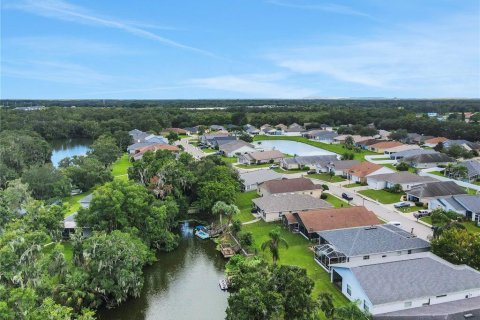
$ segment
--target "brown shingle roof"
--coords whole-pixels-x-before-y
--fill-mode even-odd
[[[447,141],[448,139],[444,137],[436,137],[434,138],[428,139],[423,142],[426,144],[437,144],[441,142]]]
[[[361,163],[350,168],[348,171],[350,174],[361,178],[367,176],[367,175],[376,171],[382,168],[382,166],[381,165],[369,162],[365,161],[367,162],[361,162]]]
[[[304,178],[293,178],[295,179],[273,180],[267,181],[261,184],[260,186],[265,188],[270,194],[283,193],[303,191],[316,189],[317,187],[320,188],[320,186],[315,185],[310,179]]]
[[[157,144],[148,146],[138,149],[140,151],[137,153],[144,153],[147,151],[170,150],[168,151],[180,151],[180,150],[177,146],[165,144]]]
[[[374,213],[361,206],[356,207],[331,209],[318,209],[299,212],[294,214],[297,218],[309,232],[317,232],[321,231],[357,227],[381,224],[380,220],[376,217]]]
[[[267,160],[279,158],[283,158],[285,156],[280,151],[276,150],[273,150],[269,151],[265,151],[253,152],[248,154],[251,158],[257,161]]]
[[[370,148],[379,149],[383,149],[395,147],[403,145],[403,143],[396,141],[383,141],[369,146]]]

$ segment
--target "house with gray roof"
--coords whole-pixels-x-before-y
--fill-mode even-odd
[[[450,163],[454,163],[455,159],[443,153],[435,153],[427,154],[423,153],[418,155],[405,157],[399,161],[404,162],[415,168],[428,168],[440,166],[445,166]]]
[[[480,195],[475,195],[463,194],[461,195],[456,195],[445,197],[436,198],[429,201],[428,205],[430,210],[437,209],[441,209],[447,211],[453,211],[464,216],[469,219],[478,223],[480,223]]]
[[[351,168],[361,163],[357,160],[337,160],[329,163],[325,165],[321,164],[322,165],[317,165],[315,169],[316,169],[317,173],[323,173],[334,172],[335,175],[339,176],[343,176],[345,171],[347,171]]]
[[[233,157],[237,155],[243,154],[256,151],[255,146],[242,140],[234,140],[219,145],[219,151],[221,151],[225,156],[229,157]]]
[[[309,138],[323,143],[327,143],[330,144],[334,142],[334,137],[335,139],[338,135],[337,133],[333,131],[318,130],[314,130],[310,132],[309,131],[308,136]]]
[[[473,181],[480,180],[480,161],[476,160],[468,160],[463,162],[460,164],[464,166],[467,168],[467,172],[469,181]]]
[[[430,247],[430,243],[422,239],[393,225],[385,224],[369,226],[331,230],[318,232],[319,238],[319,245],[315,247],[314,259],[322,266],[330,272],[330,265],[333,264],[366,260],[373,259],[383,259],[389,257],[429,251]]]
[[[466,150],[468,151],[475,150],[480,150],[480,143],[476,143],[466,140],[448,140],[442,143],[444,148],[448,148],[454,145],[458,145],[462,147]]]
[[[438,152],[432,149],[425,149],[421,148],[419,149],[415,149],[402,151],[389,154],[391,160],[398,160],[404,158],[415,156],[423,154],[431,154],[438,153]]]
[[[324,166],[333,161],[338,160],[336,155],[319,155],[317,156],[297,156],[289,158],[285,158],[280,161],[280,165],[285,169],[301,169],[307,167],[313,170],[317,165]]]
[[[414,308],[480,297],[480,272],[466,265],[454,265],[429,252],[418,253],[394,256],[381,259],[369,259],[336,264],[331,264],[331,280],[350,301],[359,301],[359,307],[375,316],[381,314]]]
[[[416,174],[411,173],[407,171],[401,171],[399,172],[369,176],[367,178],[367,183],[370,188],[376,190],[386,189],[391,188],[398,184],[402,186],[402,190],[407,191],[418,185],[431,182],[437,182],[440,180],[427,176],[420,176]]]
[[[467,193],[464,188],[458,185],[453,181],[440,181],[438,182],[433,182],[427,183],[413,187],[412,189],[406,192],[407,198],[408,201],[428,203],[431,200],[436,198],[448,196],[465,194]]]
[[[276,172],[270,169],[258,169],[260,170],[255,170],[239,173],[239,178],[242,185],[242,190],[246,192],[248,191],[257,190],[259,184],[267,181],[276,180],[280,180],[283,178],[282,174]]]
[[[332,208],[331,204],[318,198],[315,198],[309,195],[293,193],[282,194],[274,194],[268,195],[258,198],[252,200],[254,207],[254,209],[263,220],[267,222],[281,220],[284,214],[291,213],[313,209]]]

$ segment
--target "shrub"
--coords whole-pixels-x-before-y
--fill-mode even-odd
[[[409,167],[410,166],[406,163],[404,162],[402,162],[396,166],[396,169],[399,171],[408,171]]]
[[[328,195],[326,193],[322,193],[320,197],[320,198],[324,200],[328,198]]]
[[[239,241],[242,246],[248,247],[252,245],[254,241],[253,236],[251,232],[244,232],[246,233],[241,233],[239,237]]]
[[[423,207],[424,205],[424,203],[419,201],[415,202],[415,205],[419,207]]]
[[[234,220],[231,225],[230,230],[233,235],[235,235],[239,232],[241,231],[242,225],[241,221],[239,220]]]
[[[324,189],[322,190],[329,190],[329,189],[328,185],[324,184],[323,184],[320,186]]]

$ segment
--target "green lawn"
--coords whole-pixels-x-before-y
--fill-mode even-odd
[[[311,178],[318,179],[324,181],[336,183],[334,182],[339,182],[346,181],[344,180],[346,179],[341,176],[330,176],[329,174],[325,173],[319,173],[321,174],[316,173],[314,174],[310,174],[306,177]]]
[[[398,171],[396,168],[397,167],[392,164],[382,164],[383,166],[389,168],[393,170]]]
[[[480,227],[476,226],[474,222],[470,221],[466,221],[461,223],[466,227],[466,230],[470,231],[468,232],[476,233],[480,233]],[[429,224],[432,225],[432,221],[430,216],[428,216],[420,218],[420,220]]]
[[[405,194],[403,193],[393,193],[383,190],[374,190],[368,189],[370,190],[365,190],[359,191],[357,192],[372,199],[384,204],[389,204],[402,201],[401,200],[401,196]]]
[[[342,155],[341,154],[350,150],[345,149],[344,144],[328,144],[310,140],[304,137],[275,136],[258,135],[254,137],[254,141],[267,140],[288,140],[300,142],[322,149]],[[365,161],[365,155],[375,155],[379,154],[369,151],[365,150],[361,150],[360,152],[354,154],[354,160]]]
[[[350,205],[345,201],[329,193],[325,193],[327,194],[327,199],[324,200],[328,202],[331,204],[336,208],[341,208],[341,207],[345,208],[346,207],[350,207]]]
[[[422,217],[418,220],[420,220],[431,225],[432,225],[432,221],[430,216],[424,216],[426,217]]]
[[[112,164],[112,174],[114,177],[123,176],[127,175],[128,171],[128,169],[131,165],[130,161],[129,160],[128,154],[124,154],[124,155]]]
[[[343,187],[348,188],[353,188],[362,186],[361,184],[353,183],[345,185],[341,186]]]
[[[477,194],[477,190],[468,188],[465,188],[466,192],[471,195],[475,195]]]
[[[433,174],[438,176],[442,176],[442,177],[444,176],[443,172],[439,171],[430,171],[427,173]]]
[[[271,166],[271,164],[269,163],[264,163],[266,164],[251,165],[241,164],[235,165],[239,168],[247,169],[264,168]]]
[[[286,239],[289,245],[289,249],[280,248],[280,257],[279,264],[291,265],[295,265],[306,269],[309,277],[315,282],[315,286],[313,290],[313,296],[317,297],[320,292],[326,291],[330,292],[333,296],[334,301],[336,305],[343,305],[348,301],[342,294],[330,281],[330,275],[319,266],[313,259],[313,253],[309,248],[310,242],[300,235],[292,233],[282,227],[281,229],[281,236]],[[262,251],[260,247],[263,242],[269,239],[268,234],[270,230],[280,226],[280,223],[268,223],[261,221],[255,223],[243,226],[244,231],[252,232],[255,241],[254,245],[257,250],[259,255],[271,262],[271,257],[268,251]]]
[[[45,253],[49,253],[53,250],[57,243],[60,245],[64,254],[65,259],[67,263],[71,263],[73,259],[73,247],[70,241],[63,241],[61,242],[56,243],[58,242],[51,243],[45,246],[43,250]]]
[[[256,191],[256,190],[252,191],[246,192],[241,192],[237,193],[235,201],[235,203],[240,210],[240,214],[238,214],[235,218],[235,219],[239,219],[242,223],[243,222],[249,221],[254,219],[254,217],[251,212],[252,206],[252,199],[259,197]]]
[[[64,198],[63,200],[63,204],[67,207],[67,211],[65,213],[65,217],[79,210],[80,209],[80,205],[79,201],[86,196],[92,192],[90,191],[68,197]]]
[[[397,209],[399,211],[405,213],[415,212],[420,210],[424,210],[426,209],[422,206],[411,206],[409,207]]]
[[[470,183],[477,185],[479,185],[480,187],[480,180],[476,180],[476,181]]]
[[[219,151],[211,148],[203,148],[205,149],[200,149],[205,153],[213,153]]]
[[[231,163],[235,163],[237,162],[237,158],[235,157],[231,157],[221,156],[221,158],[224,162]]]
[[[303,169],[291,169],[287,170],[280,168],[276,168],[272,170],[282,174],[289,174],[302,173],[306,173],[307,170]]]

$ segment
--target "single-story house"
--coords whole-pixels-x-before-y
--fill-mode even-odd
[[[404,139],[404,142],[410,144],[422,144],[425,140],[430,139],[435,137],[431,136],[426,136],[416,133],[408,133],[406,139]]]
[[[309,138],[320,142],[329,144],[334,143],[334,138],[335,138],[339,135],[335,132],[333,131],[315,130],[311,130],[306,136]]]
[[[330,272],[330,265],[335,264],[349,262],[360,262],[364,260],[375,259],[382,259],[388,257],[429,251],[430,247],[429,242],[415,236],[393,225],[387,224],[381,224],[377,225],[365,226],[322,231],[318,232],[319,238],[319,245],[315,247],[314,259],[323,267]]]
[[[427,168],[436,167],[440,165],[446,166],[450,163],[455,162],[455,159],[443,153],[433,153],[427,154],[423,153],[418,155],[406,157],[400,160],[404,162],[415,168]]]
[[[379,140],[375,138],[374,139],[370,139],[362,141],[359,142],[355,144],[358,147],[362,149],[369,150],[371,145],[373,145],[382,142],[382,140]]]
[[[268,151],[258,151],[240,155],[238,157],[240,163],[245,164],[256,164],[275,163],[279,163],[284,157],[283,153],[277,150],[272,150]]]
[[[474,298],[480,296],[480,272],[466,265],[454,265],[429,252],[421,252],[421,253],[402,255],[380,259],[369,259],[331,265],[331,280],[350,301],[359,301],[359,307],[373,315],[437,304],[453,301]]]
[[[388,149],[395,147],[396,147],[404,145],[400,142],[396,141],[382,141],[368,146],[368,149],[371,151],[379,153],[385,153],[385,150]]]
[[[239,173],[239,178],[242,185],[242,190],[246,192],[248,191],[257,190],[258,185],[266,181],[275,180],[281,180],[283,177],[283,175],[272,170],[268,169],[258,169],[260,170],[248,171]]]
[[[378,129],[378,134],[374,137],[378,138],[382,140],[388,140],[391,133],[391,132],[386,130],[380,129],[379,131]]]
[[[213,148],[218,148],[222,145],[232,142],[237,141],[237,137],[233,136],[223,136],[219,137],[215,137],[209,140],[207,140],[207,144]]]
[[[356,165],[345,170],[343,174],[347,179],[357,183],[367,183],[367,177],[379,174],[394,173],[395,171],[389,168],[374,163],[368,162],[362,162]]]
[[[456,195],[467,194],[464,188],[459,186],[453,181],[440,181],[438,182],[433,182],[427,183],[413,187],[412,189],[406,192],[407,198],[408,201],[428,203],[431,199],[442,197]]]
[[[415,156],[422,154],[429,154],[438,153],[437,151],[430,149],[424,149],[420,148],[418,149],[414,149],[392,153],[390,155],[390,159],[394,160],[398,160],[403,158]]]
[[[279,124],[275,126],[275,128],[282,131],[283,132],[287,130],[288,128],[289,127],[283,124]]]
[[[283,135],[288,136],[302,136],[302,133],[306,132],[304,131],[306,130],[302,128],[304,127],[291,127],[283,131]]]
[[[256,151],[254,146],[251,144],[242,140],[233,140],[235,141],[230,141],[224,144],[219,145],[219,149],[222,153],[228,157],[233,157],[237,155]]]
[[[79,202],[82,208],[89,208],[91,202],[93,197],[93,193],[90,194],[82,198]]]
[[[194,126],[196,127],[185,127],[184,130],[188,132],[190,134],[198,134],[199,132],[199,126]]]
[[[315,167],[317,173],[323,173],[334,172],[335,175],[339,176],[343,176],[345,171],[348,170],[354,166],[360,164],[360,161],[356,160],[337,160],[329,163],[325,165],[322,164]]]
[[[281,167],[285,169],[301,169],[307,167],[311,169],[315,168],[317,165],[322,166],[326,165],[330,162],[338,160],[336,155],[320,155],[318,156],[297,156],[289,158],[283,158],[280,162]]]
[[[454,211],[459,214],[463,215],[467,218],[478,223],[480,222],[480,195],[459,194],[461,195],[456,195],[445,197],[436,198],[429,201],[428,205],[431,210],[439,208],[448,211]]]
[[[355,144],[359,143],[363,141],[375,139],[371,136],[367,136],[353,135],[339,135],[333,139],[334,141],[334,143],[344,143],[347,137],[351,136],[353,139]]]
[[[424,319],[433,320],[455,320],[476,319],[480,319],[480,297],[475,297],[466,299],[458,300],[436,304],[423,306],[402,310],[375,315],[373,320],[426,320]]]
[[[158,143],[150,142],[137,142],[127,147],[127,152],[131,155],[137,153],[139,149],[149,146],[157,144]]]
[[[291,230],[297,230],[310,239],[315,239],[319,237],[318,233],[322,231],[376,225],[380,223],[380,221],[374,213],[361,206],[354,206],[356,207],[342,208],[337,208],[319,209],[311,210],[288,214],[284,214],[283,223]]]
[[[467,168],[467,172],[469,181],[471,181],[480,180],[480,161],[476,160],[468,160],[463,162],[460,164],[464,166]]]
[[[400,152],[412,150],[417,150],[421,149],[421,147],[417,145],[402,144],[402,145],[385,149],[384,152],[386,154],[394,154]]]
[[[243,128],[248,134],[252,135],[256,135],[260,133],[260,130],[252,125],[248,124],[246,125],[244,125]]]
[[[178,153],[182,150],[178,147],[173,145],[163,144],[154,144],[156,145],[147,146],[139,149],[138,152],[133,155],[132,158],[135,161],[141,160],[146,151],[151,151],[155,152],[161,150],[165,150],[170,151],[174,153]]]
[[[306,210],[332,208],[331,204],[321,199],[313,197],[309,195],[292,193],[294,194],[286,193],[288,194],[276,194],[268,195],[258,198],[252,200],[254,208],[263,220],[267,222],[281,220],[284,214],[304,211]]]
[[[439,180],[426,176],[421,176],[405,171],[400,172],[396,172],[392,173],[375,175],[367,177],[367,182],[368,186],[372,189],[378,190],[391,188],[397,184],[401,185],[402,189],[406,191],[418,185],[424,184],[430,182],[436,182]]]
[[[225,127],[224,127],[220,125],[210,125],[209,129],[212,131],[216,131],[225,130]]]
[[[444,148],[448,148],[453,145],[458,145],[462,146],[465,150],[469,151],[474,150],[480,150],[480,143],[476,143],[465,140],[448,140],[443,142],[443,146]]]
[[[205,134],[199,137],[199,142],[206,145],[210,145],[214,138],[221,137],[226,137],[230,136],[229,133],[219,132],[211,134]]]
[[[287,193],[291,193],[306,194],[317,198],[321,195],[323,190],[321,186],[313,183],[312,180],[306,178],[301,177],[301,178],[286,179],[278,180],[274,180],[266,181],[258,185],[257,191],[260,196],[264,196],[274,194]]]
[[[163,135],[167,135],[172,132],[176,133],[180,135],[190,135],[190,132],[184,129],[180,128],[165,128],[162,132]]]
[[[441,142],[442,143],[448,140],[447,138],[443,137],[435,137],[433,138],[432,138],[424,140],[423,144],[427,147],[431,147],[432,148],[436,146]]]

